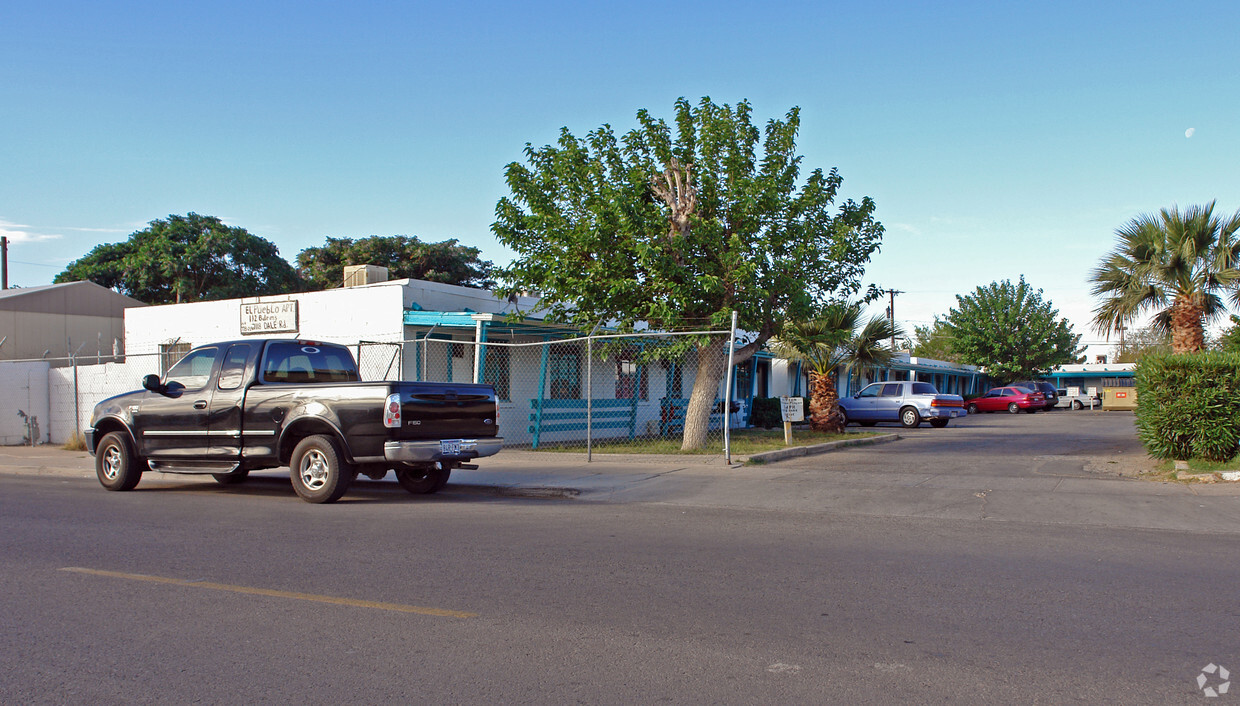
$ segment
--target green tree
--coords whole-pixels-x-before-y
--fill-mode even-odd
[[[1122,345],[1117,346],[1117,352],[1114,358],[1115,363],[1133,363],[1148,355],[1159,355],[1172,353],[1169,333],[1152,326],[1131,330],[1121,339]]]
[[[860,303],[832,303],[816,318],[806,322],[787,322],[778,338],[773,340],[771,348],[776,355],[786,359],[804,361],[810,367],[810,425],[816,431],[834,433],[843,432],[844,424],[839,412],[836,376],[841,372],[848,377],[873,369],[889,366],[895,352],[882,345],[893,337],[903,336],[903,332],[885,317],[876,316],[863,323]]]
[[[1235,286],[1240,282],[1240,246],[1236,242],[1236,233],[1240,226],[1240,211],[1228,218],[1214,215],[1215,202],[1203,206],[1191,206],[1181,212],[1178,208],[1163,209],[1157,214],[1141,215],[1117,230],[1118,244],[1091,273],[1092,293],[1103,300],[1095,311],[1094,328],[1109,337],[1114,330],[1155,309],[1153,324],[1157,330],[1169,332],[1173,352],[1180,353],[1201,351],[1205,345],[1205,324],[1224,314],[1226,308],[1219,294],[1231,291],[1232,302],[1240,303]]]
[[[185,216],[171,215],[165,220],[152,220],[147,228],[133,233],[126,242],[99,245],[85,256],[73,262],[54,279],[55,283],[89,280],[150,304],[177,303],[285,293],[299,290],[299,280],[293,267],[279,256],[278,248],[271,242],[247,232],[244,228],[227,226],[215,217],[191,213]]]
[[[814,170],[801,182],[801,157],[794,151],[800,112],[795,108],[760,129],[751,123],[751,104],[719,105],[704,97],[695,107],[683,98],[676,101],[674,127],[640,109],[637,127],[618,139],[608,124],[579,139],[563,128],[557,146],[525,147],[526,164],[514,162],[505,169],[511,196],[498,201],[493,232],[518,255],[503,273],[504,291],[538,290],[551,319],[587,328],[606,320],[625,330],[642,321],[657,329],[728,328],[732,311],[738,312],[739,326],[755,335],[736,355],[743,362],[783,328],[785,321],[812,319],[828,301],[846,299],[858,291],[866,262],[879,245],[883,229],[873,217],[874,204],[869,198],[832,207],[842,180],[837,171]],[[686,417],[683,445],[688,450],[705,444],[709,416],[726,364],[726,342],[696,341],[698,364]]]
[[[1230,352],[1240,352],[1240,316],[1233,315],[1230,315],[1231,325],[1222,331],[1216,342],[1216,346],[1218,350]]]
[[[392,236],[372,236],[356,240],[348,238],[328,238],[324,246],[305,248],[297,256],[298,271],[309,289],[318,290],[342,286],[345,265],[376,265],[386,267],[392,279],[410,278],[478,288],[495,287],[493,262],[480,259],[481,251],[477,248],[461,245],[454,239],[429,244],[411,236],[396,235]]]
[[[959,362],[952,344],[952,334],[947,323],[936,316],[933,324],[926,326],[914,326],[914,335],[910,345],[910,355],[921,358],[951,362]]]
[[[1078,347],[1081,336],[1073,334],[1067,318],[1059,318],[1050,301],[1043,301],[1041,289],[1034,290],[1022,277],[1016,285],[1007,280],[976,288],[969,296],[956,295],[957,308],[951,309],[945,320],[952,337],[953,349],[959,357],[959,362],[983,367],[988,375],[1003,383],[1021,379],[1042,377],[1055,365],[1083,362]]]

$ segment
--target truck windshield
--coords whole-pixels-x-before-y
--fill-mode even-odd
[[[360,377],[351,354],[346,348],[324,345],[311,345],[295,342],[281,342],[268,345],[262,372],[262,381],[268,383],[356,382]]]

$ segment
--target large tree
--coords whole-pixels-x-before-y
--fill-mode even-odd
[[[836,375],[842,372],[846,376],[888,366],[895,352],[883,345],[889,338],[903,336],[902,330],[885,317],[875,316],[863,322],[861,303],[831,303],[817,318],[804,322],[788,322],[779,336],[771,345],[775,354],[786,359],[804,361],[810,366],[810,423],[813,430],[839,434],[845,426],[839,412]]]
[[[1157,214],[1142,214],[1117,230],[1118,241],[1113,249],[1091,273],[1092,293],[1103,301],[1095,311],[1094,327],[1108,337],[1118,326],[1125,326],[1153,310],[1153,327],[1169,334],[1173,351],[1179,353],[1201,351],[1205,344],[1205,323],[1225,314],[1226,308],[1220,295],[1230,291],[1233,303],[1240,303],[1240,292],[1235,288],[1240,282],[1240,245],[1235,241],[1240,226],[1240,211],[1229,217],[1215,216],[1213,201],[1204,206],[1191,206],[1182,211],[1177,208],[1163,209]]]
[[[951,362],[958,362],[958,356],[953,348],[951,331],[947,323],[936,316],[932,325],[914,326],[914,334],[910,344],[910,354],[916,357]]]
[[[1120,363],[1134,363],[1148,355],[1168,354],[1172,352],[1170,336],[1166,331],[1151,326],[1128,331],[1126,335],[1121,337],[1121,342],[1117,347],[1113,362]]]
[[[845,299],[859,290],[865,263],[880,244],[882,231],[869,198],[831,208],[842,180],[837,172],[815,169],[801,182],[801,157],[794,151],[800,111],[793,107],[783,120],[771,119],[762,130],[751,123],[751,104],[719,105],[705,97],[695,106],[682,98],[675,103],[674,127],[642,110],[637,113],[638,126],[618,139],[608,124],[579,139],[563,128],[557,146],[525,147],[526,163],[512,162],[505,171],[511,195],[498,201],[493,232],[518,255],[502,275],[505,291],[538,290],[551,318],[588,328],[603,320],[628,329],[643,321],[661,330],[727,328],[733,311],[739,314],[739,326],[755,335],[737,351],[737,361],[747,360],[790,320],[812,319],[830,299]],[[698,366],[686,416],[683,445],[687,450],[704,446],[711,407],[726,366],[726,341],[716,337],[696,342]]]
[[[410,278],[478,288],[490,288],[495,286],[492,262],[480,259],[481,251],[477,248],[461,245],[454,239],[429,244],[411,236],[396,235],[392,236],[372,236],[355,240],[348,238],[328,238],[324,246],[305,248],[297,255],[297,267],[309,289],[324,289],[343,286],[343,270],[346,265],[376,265],[386,267],[393,279]]]
[[[133,233],[127,241],[97,246],[85,256],[73,262],[53,280],[57,283],[90,280],[150,304],[177,303],[285,293],[298,290],[299,282],[296,272],[288,262],[281,258],[274,244],[239,227],[225,225],[219,218],[191,213],[185,216],[171,215],[166,219],[152,220],[147,228]]]
[[[1071,324],[1047,301],[1042,299],[1042,290],[1032,288],[1022,277],[1015,285],[1008,279],[977,288],[967,296],[956,295],[957,307],[950,310],[945,320],[952,337],[952,347],[960,362],[983,367],[988,375],[1002,383],[1022,379],[1043,377],[1055,365],[1082,362],[1078,346],[1081,336],[1072,334]]]

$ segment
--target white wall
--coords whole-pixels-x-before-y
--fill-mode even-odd
[[[316,339],[353,345],[358,341],[399,341],[403,339],[404,280],[374,285],[297,294],[126,309],[125,330],[127,351],[131,353],[157,352],[160,345],[177,339],[195,346],[214,342],[246,338],[241,332],[241,304],[299,301],[298,332],[272,334],[268,337]]]
[[[27,363],[0,363],[0,394],[6,402],[0,414],[0,445],[21,445],[27,434],[26,421],[18,414],[19,410],[36,419],[39,426],[37,438],[39,444],[48,441],[51,424],[49,398],[49,363],[40,361]]]
[[[140,389],[142,376],[159,372],[159,358],[151,355],[127,356],[125,363],[107,363],[99,365],[82,365],[77,368],[77,405],[74,396],[75,383],[73,367],[54,368],[50,371],[48,381],[50,401],[50,443],[62,444],[69,440],[75,431],[80,432],[88,426],[93,408],[98,402],[113,396]]]

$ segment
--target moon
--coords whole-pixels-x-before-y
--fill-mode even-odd
[[[1185,132],[1185,137],[1187,138],[1191,138],[1194,136],[1195,132],[1195,128],[1194,128],[1189,127]]]

